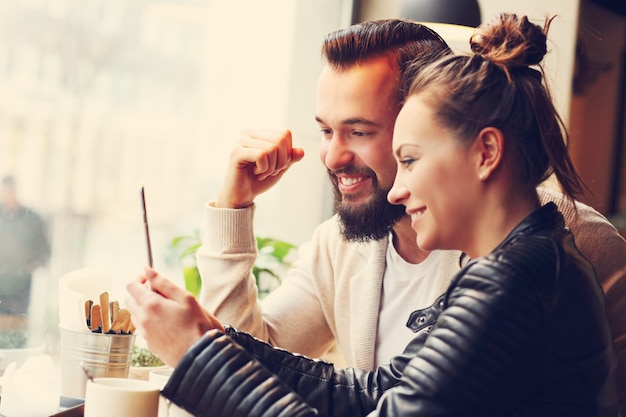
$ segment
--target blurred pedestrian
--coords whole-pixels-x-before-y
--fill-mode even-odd
[[[43,266],[48,261],[51,249],[47,235],[45,223],[40,215],[20,203],[17,195],[15,177],[8,175],[2,179],[0,194],[0,314],[17,315],[27,315],[29,307],[31,292],[32,274],[39,267]]]

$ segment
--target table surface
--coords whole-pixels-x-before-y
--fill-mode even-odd
[[[82,399],[62,396],[60,399],[59,408],[59,412],[54,414],[48,417],[84,417],[84,400]],[[1,413],[0,417],[4,417]]]

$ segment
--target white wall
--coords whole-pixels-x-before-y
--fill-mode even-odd
[[[283,239],[298,245],[309,240],[315,227],[330,215],[332,206],[328,199],[328,180],[325,168],[319,158],[319,143],[321,138],[318,125],[315,121],[315,89],[322,64],[320,52],[324,36],[329,32],[347,26],[350,21],[350,1],[325,0],[298,0],[294,10],[295,16],[291,36],[298,41],[291,45],[291,50],[283,52],[290,55],[290,77],[284,80],[287,94],[285,120],[285,127],[292,129],[294,144],[305,149],[305,158],[293,166],[276,187],[256,199],[257,207],[255,218],[255,230],[258,236],[269,236]]]
[[[551,26],[549,34],[549,52],[544,62],[549,81],[557,108],[566,122],[569,116],[576,36],[580,0],[478,0],[483,22],[488,21],[502,12],[511,12],[520,15],[527,15],[532,22],[542,25],[546,17],[557,15]],[[363,3],[362,16],[364,20],[392,17],[398,17],[403,0],[365,0]]]
[[[557,108],[567,124],[571,100],[575,53],[578,26],[579,0],[479,0],[483,21],[493,17],[502,12],[512,12],[522,15],[527,15],[531,21],[542,25],[546,17],[558,15],[553,21],[548,36],[548,54],[545,61],[545,68]]]

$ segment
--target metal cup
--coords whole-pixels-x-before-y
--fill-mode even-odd
[[[61,395],[76,398],[84,398],[87,380],[86,371],[94,378],[105,377],[127,378],[129,372],[135,340],[135,334],[107,334],[83,332],[60,328],[61,344]]]

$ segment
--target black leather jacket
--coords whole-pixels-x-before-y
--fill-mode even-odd
[[[335,369],[332,364],[288,353],[232,329],[225,335],[213,330],[195,344],[180,362],[162,394],[194,414],[204,416],[364,416],[373,411],[372,416],[536,416],[612,417],[617,415],[614,376],[616,358],[604,309],[603,295],[590,265],[579,253],[555,205],[550,203],[529,216],[488,256],[471,261],[454,279],[448,291],[432,307],[412,313],[407,325],[417,333],[403,354],[393,359],[390,364],[369,372],[353,369]]]

